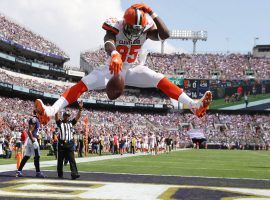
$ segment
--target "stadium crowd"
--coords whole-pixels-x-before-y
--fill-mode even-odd
[[[147,55],[147,60],[146,64],[151,68],[158,72],[168,75],[176,75],[178,70],[185,72],[185,78],[198,78],[209,79],[214,78],[210,71],[218,71],[220,74],[219,79],[246,79],[245,70],[253,70],[255,74],[253,75],[258,79],[270,79],[270,59],[262,58],[255,58],[250,55],[236,54],[193,54],[195,55],[187,54],[168,54],[152,53]],[[69,57],[62,50],[53,43],[47,40],[43,37],[35,33],[10,19],[3,14],[0,13],[0,36],[6,39],[19,44],[27,48],[43,52],[47,54],[52,54],[64,57]],[[81,54],[81,58],[87,62],[90,66],[97,67],[103,64],[109,58],[103,47],[98,49],[86,51]],[[230,75],[234,73],[234,77]],[[145,55],[145,52],[141,53]]]
[[[49,41],[42,36],[35,33],[21,25],[15,22],[4,15],[0,13],[0,36],[10,41],[14,42],[23,46],[26,48],[36,51],[39,51],[46,54],[52,54],[67,58],[68,58],[68,55],[53,43]]]
[[[81,58],[83,58],[90,66],[97,67],[104,64],[105,61],[109,59],[109,57],[105,51],[104,48],[100,48],[96,50],[92,50],[86,51],[81,53]]]
[[[213,76],[210,71],[217,71],[221,73],[219,79],[226,79],[224,80],[236,79],[234,80],[246,79],[245,70],[254,70],[254,76],[259,79],[270,79],[270,59],[262,58],[253,58],[252,56],[240,54],[193,54],[195,55],[187,54],[168,54],[152,53],[147,56],[146,63],[149,67],[158,72],[162,73],[166,75],[175,75],[178,70],[185,72],[185,78],[211,79]],[[97,67],[103,63],[105,63],[108,58],[103,48],[93,51],[88,51],[81,54],[81,58],[88,62],[90,66]],[[232,73],[235,76],[231,76]]]
[[[133,143],[137,149],[144,152],[152,149],[152,143],[164,150],[174,144],[174,147],[187,147],[192,145],[189,130],[199,130],[204,133],[208,145],[218,145],[222,148],[247,148],[252,145],[257,148],[268,149],[270,142],[270,127],[269,125],[270,115],[238,115],[216,114],[209,114],[201,120],[197,119],[192,113],[181,114],[173,112],[165,113],[148,113],[132,112],[85,110],[82,114],[89,116],[90,121],[88,142],[89,144],[89,151],[95,153],[101,152],[122,153],[127,149],[131,149]],[[20,137],[18,133],[25,133],[28,125],[28,121],[33,109],[33,102],[14,98],[0,97],[0,141],[3,150],[12,147],[18,142]],[[40,131],[40,143],[44,148],[53,147],[54,139],[54,134],[58,133],[53,119],[50,124],[43,127]],[[79,150],[79,144],[85,145],[85,126],[82,119],[74,129],[75,139]],[[77,110],[72,108],[68,108],[71,113],[75,117]],[[0,152],[3,156],[3,151]]]
[[[0,81],[3,82],[23,87],[30,89],[34,89],[40,91],[53,94],[61,94],[72,84],[59,81],[57,82],[50,82],[43,78],[43,81],[39,81],[35,77],[29,76],[23,77],[21,74],[0,69]],[[130,89],[130,90],[126,89],[123,94],[116,101],[125,102],[142,103],[171,104],[170,100],[166,96],[161,93],[156,92],[142,91],[134,90]],[[82,98],[89,99],[108,100],[107,93],[106,95],[105,89],[101,91],[95,91],[87,92],[83,94]]]

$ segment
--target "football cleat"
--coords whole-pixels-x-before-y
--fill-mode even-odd
[[[36,175],[37,178],[46,178],[47,176],[42,173],[42,172],[37,172]]]
[[[45,106],[42,101],[41,99],[36,99],[35,102],[35,107],[37,114],[38,119],[39,117],[40,122],[42,125],[46,125],[50,120],[50,119],[49,115],[48,117],[45,111]]]
[[[16,177],[23,177],[22,172],[23,171],[16,171]]]
[[[211,103],[212,101],[212,95],[211,91],[206,91],[208,92],[205,92],[204,96],[195,104],[197,105],[190,110],[199,118],[203,117],[205,114],[207,109]]]
[[[79,176],[81,175],[77,174],[75,175],[71,175],[71,179],[74,180],[81,177]]]

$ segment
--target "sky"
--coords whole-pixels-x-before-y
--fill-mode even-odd
[[[176,29],[183,30],[191,30],[195,31],[204,30],[208,32],[208,37],[207,41],[197,41],[197,52],[202,53],[206,52],[215,53],[237,52],[244,53],[251,51],[254,44],[270,44],[270,28],[269,24],[270,14],[269,10],[270,6],[269,0],[206,0],[147,0],[143,1],[133,0],[0,0],[0,12],[2,13],[36,33],[55,43],[69,55],[71,60],[68,64],[75,66],[79,66],[79,57],[81,52],[87,50],[100,48],[103,44],[103,39],[105,32],[101,27],[103,22],[109,17],[116,17],[121,18],[124,12],[131,4],[143,2],[150,6],[166,24],[170,30]],[[165,41],[165,52],[169,53],[176,52],[183,52],[192,53],[193,46],[192,41],[170,40]],[[160,42],[147,41],[145,48],[151,51],[160,51]]]

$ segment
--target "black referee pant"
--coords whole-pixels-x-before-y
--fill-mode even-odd
[[[69,142],[59,141],[58,144],[58,152],[57,169],[58,177],[61,178],[63,177],[63,162],[65,158],[68,158],[70,164],[71,176],[72,178],[77,176],[78,174],[78,172],[75,159],[74,152],[74,142]]]

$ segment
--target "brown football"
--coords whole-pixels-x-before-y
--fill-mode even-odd
[[[114,75],[108,82],[106,86],[106,91],[107,95],[110,100],[114,100],[118,98],[123,93],[124,89],[125,86],[123,77],[119,75]]]

